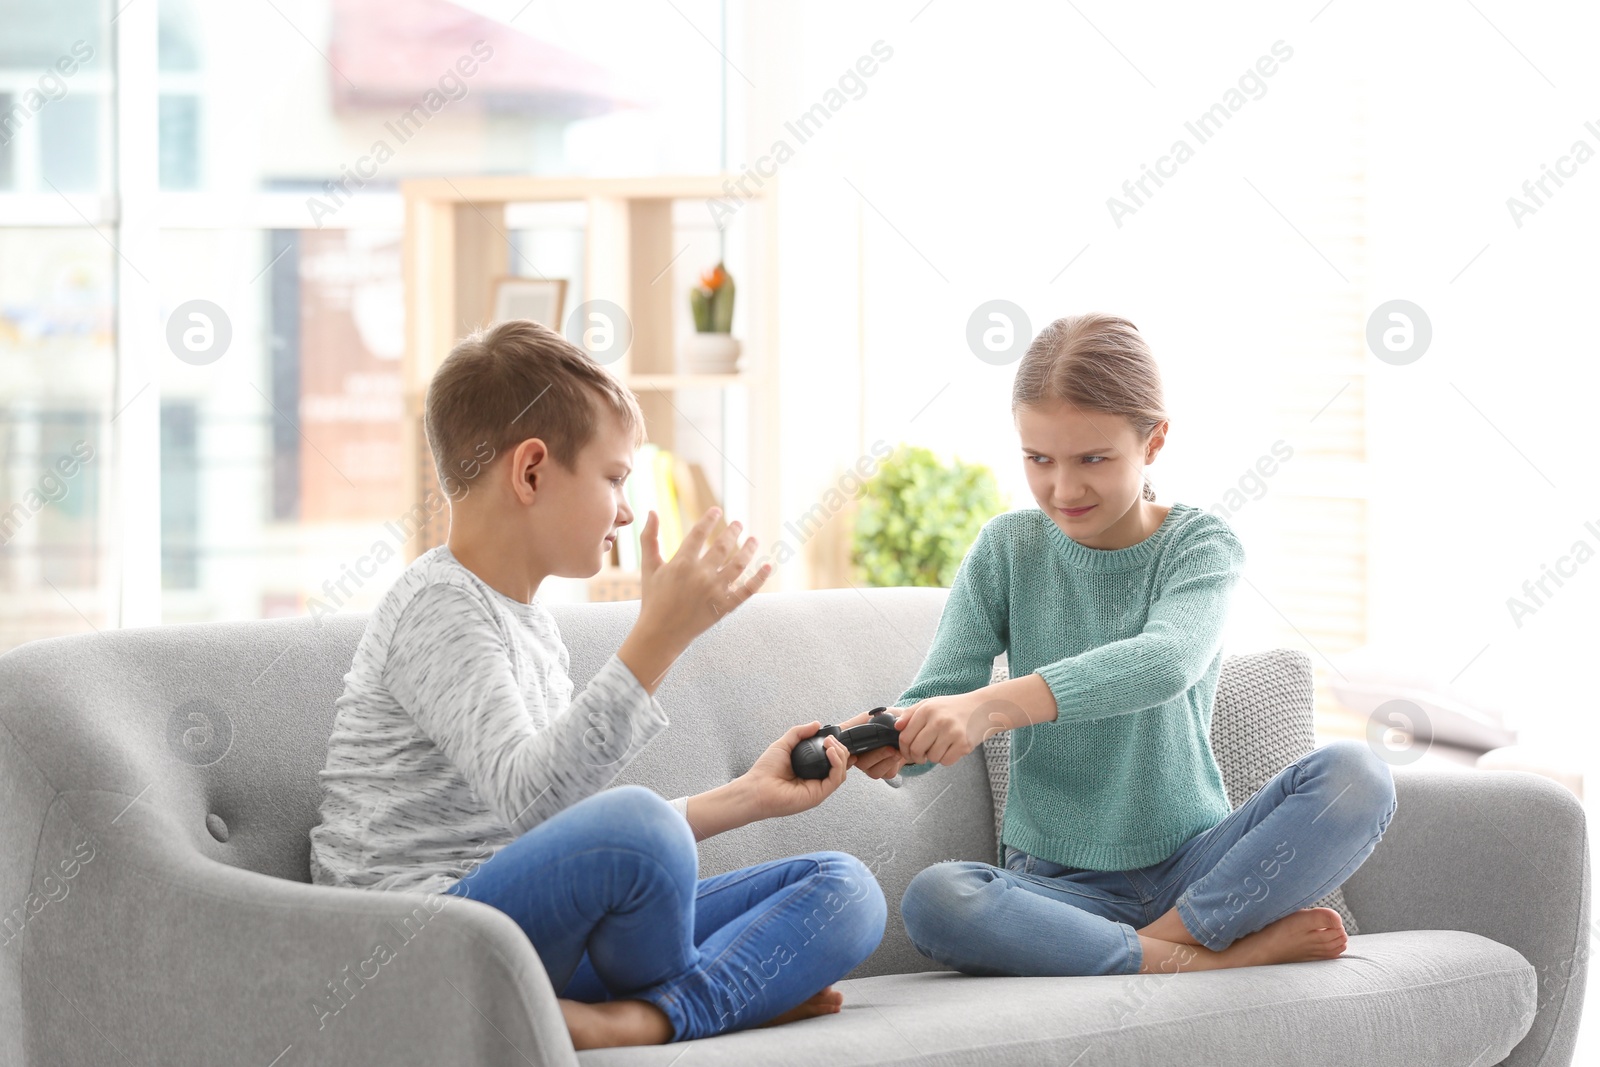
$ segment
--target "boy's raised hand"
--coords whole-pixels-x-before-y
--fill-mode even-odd
[[[757,541],[753,536],[738,544],[742,524],[733,521],[708,545],[707,536],[722,513],[713,506],[688,530],[671,560],[663,560],[659,542],[658,514],[651,510],[641,531],[641,594],[640,623],[682,643],[683,647],[753,595],[771,574],[772,564],[766,563],[744,582],[737,581],[755,554]]]
[[[708,534],[722,512],[712,507],[688,530],[672,560],[663,561],[658,537],[659,523],[656,511],[650,511],[641,532],[641,602],[637,621],[616,655],[649,693],[653,693],[677,657],[685,651],[694,639],[744,602],[762,586],[772,571],[772,564],[764,564],[748,580],[738,581],[754,554],[757,541],[753,537],[738,545],[739,522],[733,523],[707,545]]]

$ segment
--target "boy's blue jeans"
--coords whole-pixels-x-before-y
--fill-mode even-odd
[[[1149,867],[1125,871],[1102,871],[1065,867],[1006,846],[1004,868],[975,861],[948,861],[923,870],[907,885],[901,912],[909,939],[925,956],[968,974],[1026,976],[1131,974],[1139,972],[1144,954],[1136,933],[1175,906],[1184,926],[1205,948],[1220,951],[1236,940],[1321,899],[1343,883],[1370,855],[1397,808],[1390,766],[1360,740],[1336,740],[1290,764],[1218,824],[1186,841],[1168,858]]]
[[[667,801],[641,786],[620,786],[578,802],[506,845],[445,892],[490,904],[515,919],[533,943],[559,997],[592,1003],[613,999],[643,999],[658,1006],[672,1023],[675,1041],[758,1025],[797,1005],[847,974],[878,946],[885,928],[886,904],[877,880],[857,858],[840,852],[814,852],[699,879],[696,844],[688,824]]]

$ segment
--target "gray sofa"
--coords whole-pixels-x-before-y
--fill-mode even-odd
[[[972,978],[941,970],[910,947],[898,920],[899,895],[915,872],[943,858],[992,858],[995,845],[988,771],[976,756],[897,787],[858,775],[816,812],[747,827],[702,843],[703,873],[822,847],[852,851],[875,870],[891,906],[881,948],[843,984],[847,1006],[836,1016],[665,1047],[572,1052],[546,974],[519,928],[499,911],[469,900],[310,886],[307,847],[333,705],[365,621],[364,616],[134,629],[35,642],[0,656],[1,906],[7,911],[0,960],[0,1064],[478,1065],[729,1064],[1158,1064],[1565,1065],[1571,1062],[1585,984],[1589,927],[1589,869],[1583,811],[1569,791],[1531,773],[1395,770],[1399,808],[1385,836],[1343,890],[1360,930],[1340,960],[1197,973],[1040,979]],[[814,718],[827,722],[894,699],[914,675],[938,621],[944,589],[764,593],[712,629],[673,670],[657,694],[674,722],[620,777],[671,796],[715,785],[740,772],[784,726]],[[633,602],[557,607],[579,687],[620,643],[638,608]],[[1235,707],[1257,696],[1228,692]]]

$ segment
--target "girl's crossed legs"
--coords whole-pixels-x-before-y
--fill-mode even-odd
[[[991,975],[1067,975],[1139,973],[1145,958],[1140,934],[1171,910],[1195,943],[1214,952],[1314,903],[1343,883],[1371,853],[1397,808],[1390,767],[1361,741],[1338,740],[1315,750],[1285,768],[1218,824],[1188,840],[1163,862],[1131,871],[1096,871],[1064,867],[1007,847],[1005,869],[972,860],[938,864],[919,873],[906,889],[901,913],[912,944],[932,959],[965,973]]]
[[[815,852],[700,879],[693,831],[670,804],[643,786],[622,786],[601,792],[566,809],[511,842],[446,891],[493,905],[515,919],[533,943],[554,987],[564,998],[592,1003],[612,999],[638,999],[656,1005],[671,1023],[675,1041],[758,1025],[792,1009],[849,972],[877,947],[884,929],[887,907],[875,878],[856,857],[837,852]]]

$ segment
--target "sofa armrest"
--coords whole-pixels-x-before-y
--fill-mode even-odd
[[[121,793],[94,791],[57,795],[46,817],[35,869],[87,837],[95,849],[26,932],[23,987],[30,1063],[102,1062],[164,1064],[206,1061],[258,1065],[430,1063],[575,1067],[576,1059],[554,992],[531,943],[511,918],[487,905],[459,897],[312,886],[229,866],[202,853],[191,834],[153,806]]]
[[[1590,947],[1590,861],[1584,809],[1572,792],[1549,779],[1526,771],[1428,770],[1395,767],[1396,813],[1375,850],[1342,887],[1363,934],[1415,929],[1467,930],[1514,948],[1535,967],[1538,977],[1537,1014],[1529,1031],[1504,1063],[1516,1067],[1564,1067],[1571,1062],[1583,1004]]]

